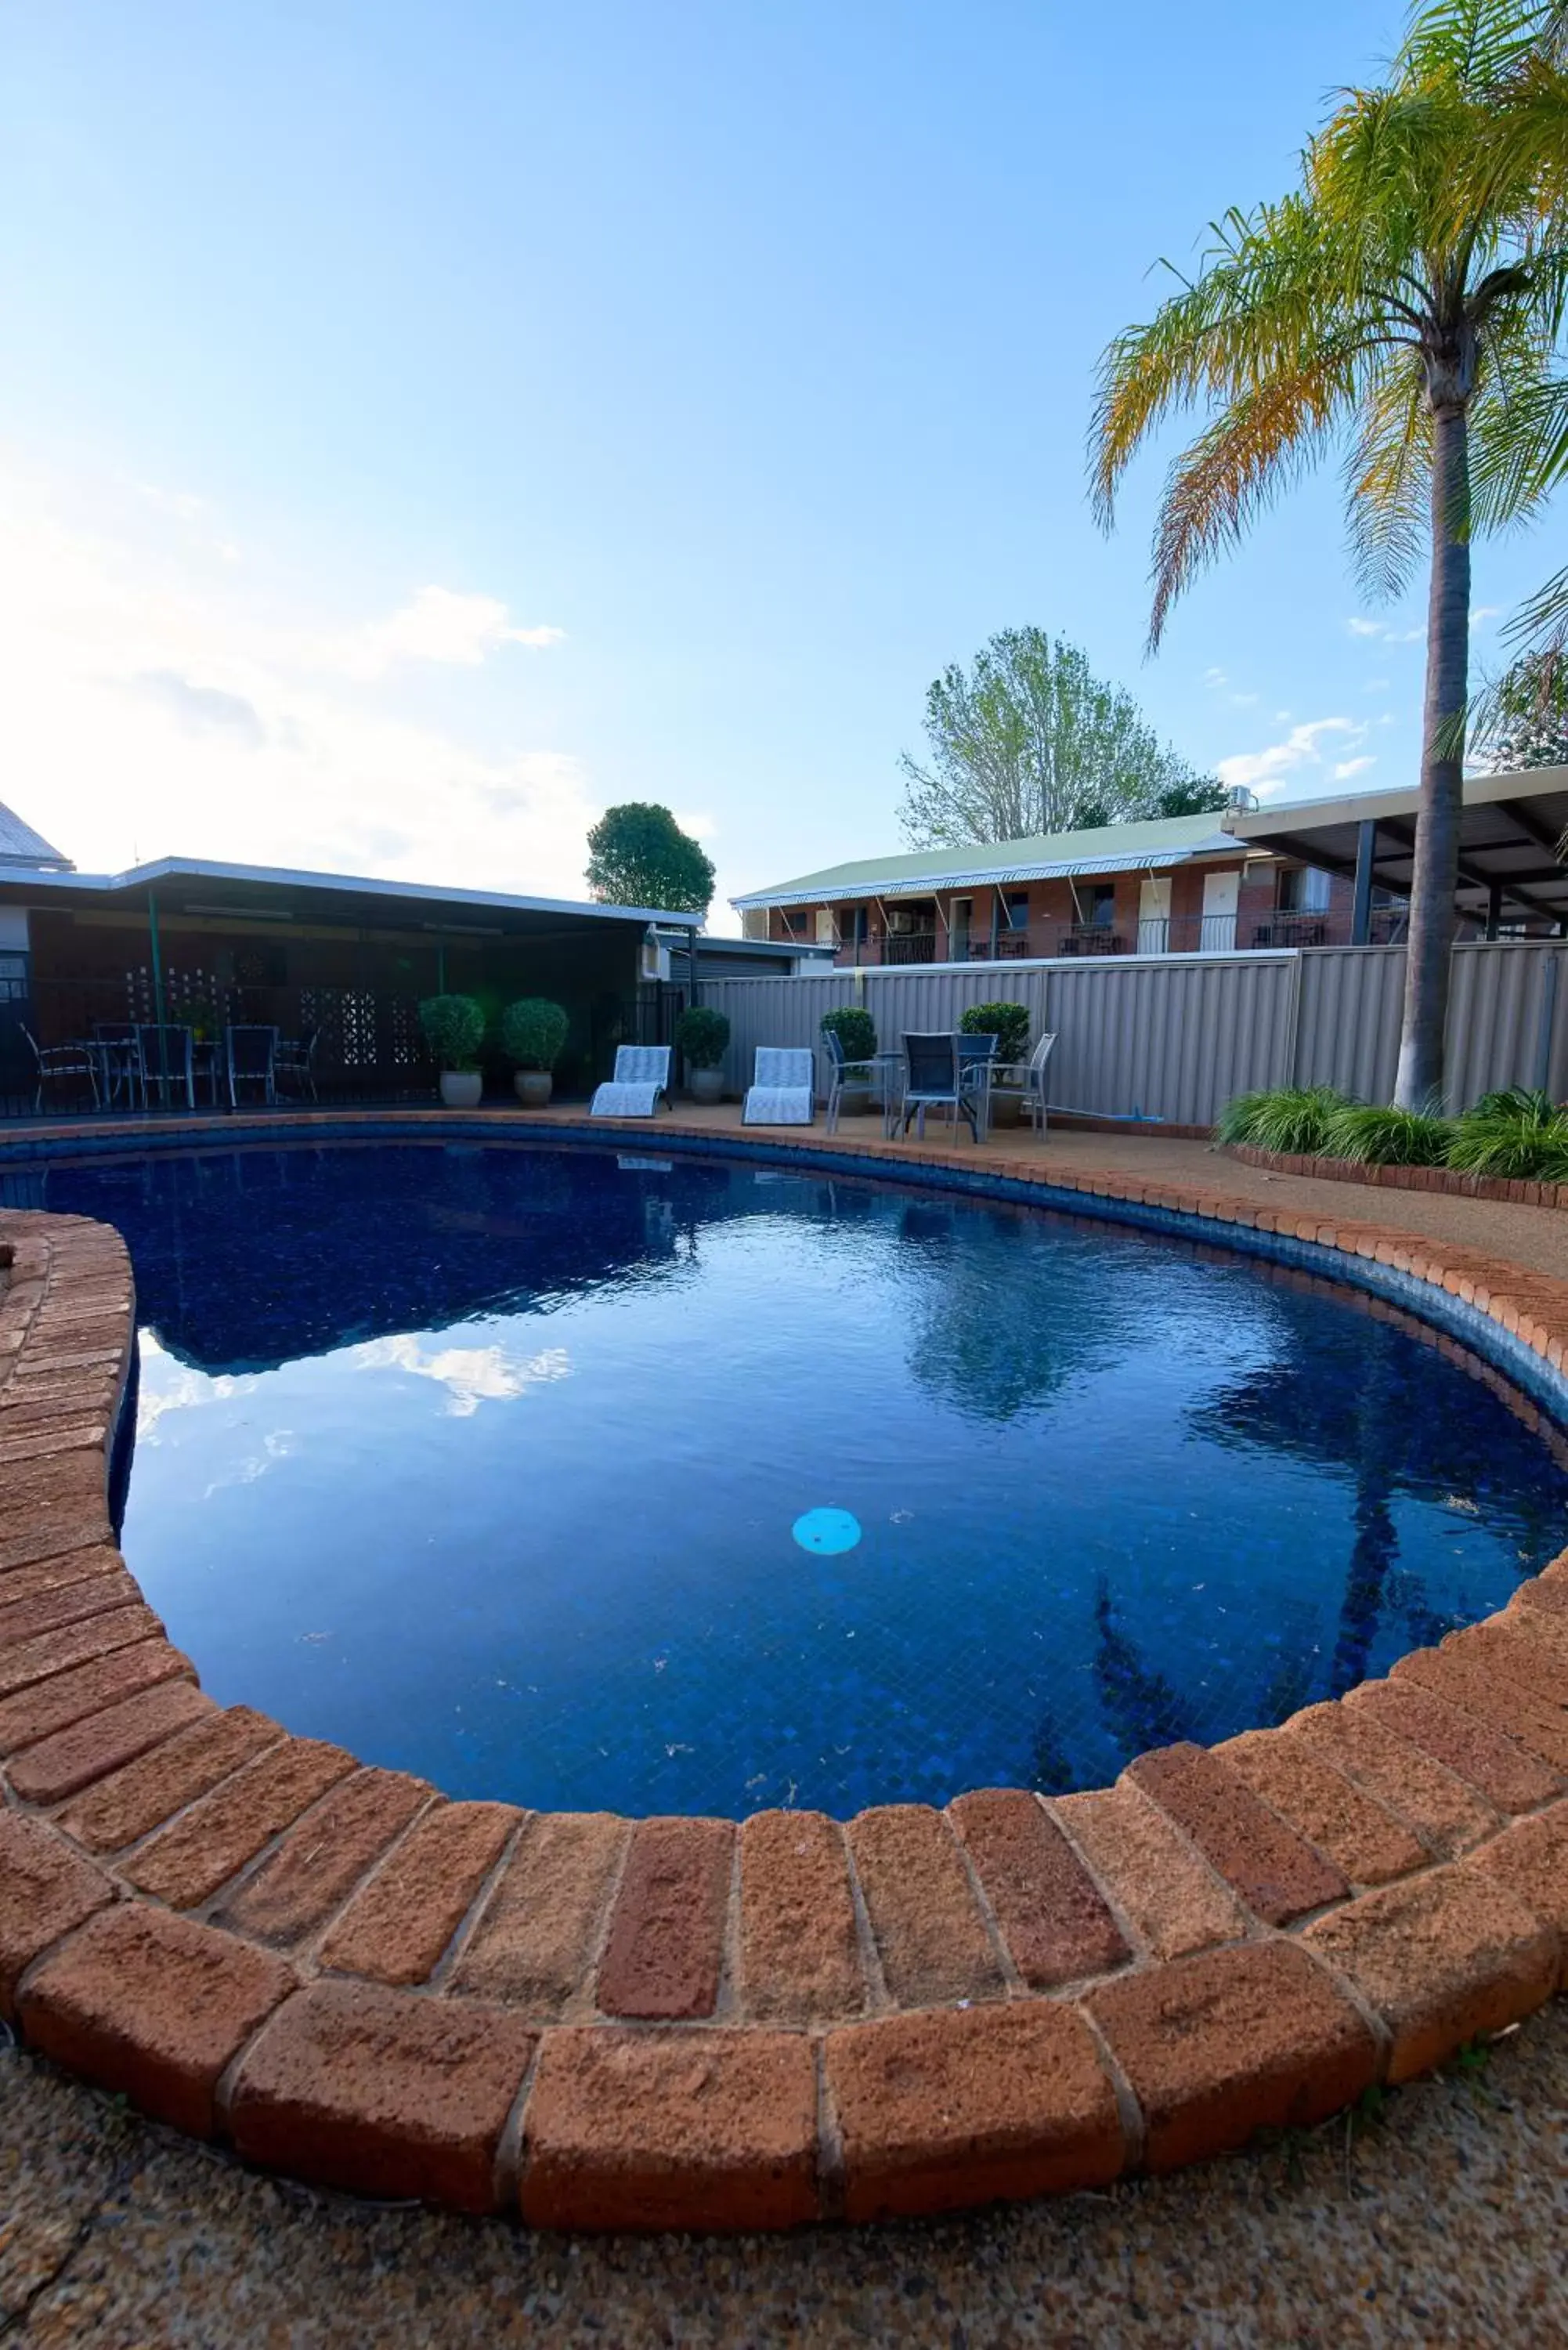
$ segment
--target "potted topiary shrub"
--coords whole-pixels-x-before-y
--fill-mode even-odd
[[[503,1052],[514,1063],[514,1089],[524,1107],[543,1107],[548,1104],[552,1094],[554,1066],[566,1045],[569,1025],[568,1014],[563,1007],[548,999],[528,998],[507,1004],[501,1017],[500,1035]]]
[[[479,1105],[483,1084],[478,1058],[485,1029],[483,1007],[471,995],[441,994],[421,1001],[419,1007],[420,1024],[439,1072],[439,1089],[443,1105],[452,1108],[473,1108]]]
[[[873,1018],[863,1006],[845,1004],[824,1014],[820,1024],[823,1033],[836,1036],[846,1063],[844,1089],[840,1098],[840,1113],[867,1113],[873,1106],[873,1071],[871,1064],[878,1045]]]
[[[995,1035],[998,1040],[995,1066],[1011,1069],[1027,1061],[1030,1041],[1031,1014],[1027,1006],[1012,1002],[995,1002],[971,1006],[961,1015],[960,1029],[967,1035]],[[992,1085],[991,1098],[991,1118],[993,1126],[1012,1126],[1019,1123],[1023,1089],[1017,1081]]]
[[[693,1098],[700,1103],[716,1103],[722,1097],[723,1083],[722,1064],[731,1034],[731,1024],[727,1015],[705,1005],[691,1005],[682,1014],[675,1030],[675,1041],[686,1062],[689,1087]]]

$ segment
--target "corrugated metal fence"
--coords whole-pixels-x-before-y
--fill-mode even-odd
[[[731,1018],[726,1087],[743,1090],[757,1045],[816,1046],[823,1013],[839,1004],[864,1003],[887,1046],[906,1032],[952,1029],[969,1005],[1001,999],[1027,1004],[1033,1034],[1054,1028],[1052,1101],[1064,1109],[1208,1126],[1235,1094],[1268,1085],[1328,1083],[1363,1099],[1388,1100],[1395,1082],[1404,975],[1404,950],[1394,946],[1200,956],[1135,957],[812,973],[801,977],[730,978],[699,983],[700,998]],[[1449,1107],[1458,1109],[1499,1085],[1546,1083],[1558,1099],[1568,1096],[1568,944],[1519,940],[1456,948],[1449,1033]]]

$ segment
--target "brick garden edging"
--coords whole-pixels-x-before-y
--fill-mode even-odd
[[[1279,1173],[1383,1189],[1416,1191],[1553,1209],[1568,1209],[1568,1185],[1520,1179],[1506,1179],[1467,1173],[1454,1169],[1375,1165],[1329,1157],[1272,1152],[1241,1143],[1220,1146],[1225,1154],[1246,1165]]]
[[[78,1218],[0,1216],[13,1258],[0,1301],[0,2007],[35,2047],[195,2136],[227,2139],[244,2158],[370,2195],[414,2196],[549,2227],[762,2228],[941,2210],[993,2199],[1091,2187],[1238,2147],[1261,2126],[1311,2126],[1381,2080],[1399,2083],[1568,1987],[1568,1554],[1522,1587],[1504,1611],[1277,1729],[1139,1756],[1112,1788],[1050,1799],[1011,1789],[869,1810],[843,1826],[819,1814],[764,1812],[743,1822],[528,1814],[503,1803],[462,1802],[203,1694],[113,1548],[104,1485],[133,1335],[130,1269],[117,1234]],[[1568,1286],[1466,1249],[1124,1175],[1064,1174],[1035,1149],[1015,1159],[987,1151],[987,1173],[1190,1217],[1221,1241],[1229,1226],[1280,1233],[1398,1269],[1478,1308],[1556,1369],[1568,1345]],[[831,1152],[876,1162],[877,1148],[836,1138]],[[974,1166],[963,1153],[931,1151],[929,1167]]]

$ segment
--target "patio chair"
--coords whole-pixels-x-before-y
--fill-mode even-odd
[[[33,1057],[35,1067],[35,1112],[42,1114],[46,1084],[56,1080],[86,1076],[90,1086],[94,1107],[101,1107],[99,1076],[95,1055],[84,1044],[71,1043],[50,1046],[41,1045],[24,1024],[20,1032]]]
[[[286,1077],[298,1082],[301,1092],[307,1090],[313,1101],[317,1099],[316,1056],[321,1033],[320,1024],[311,1024],[303,1029],[297,1037],[278,1039],[273,1057],[274,1088],[273,1099],[276,1099],[277,1082]]]
[[[590,1104],[590,1116],[597,1118],[652,1118],[663,1098],[667,1105],[671,1053],[670,1046],[620,1045],[617,1052],[614,1076],[597,1087]]]
[[[166,1022],[161,1029],[157,1023],[137,1023],[137,1036],[142,1069],[144,1091],[149,1095],[156,1087],[161,1101],[167,1104],[176,1089],[183,1092],[187,1107],[195,1108],[193,1041],[190,1025]]]
[[[968,1083],[960,1045],[966,1041],[950,1033],[938,1034],[906,1034],[903,1040],[905,1065],[904,1083],[898,1107],[898,1131],[906,1134],[912,1120],[916,1125],[918,1139],[923,1139],[926,1110],[935,1107],[950,1110],[955,1129],[960,1116],[967,1122],[976,1144],[981,1140],[976,1088],[971,1079]]]
[[[993,1066],[991,1074],[993,1085],[1004,1081],[1018,1084],[1023,1095],[1023,1109],[1043,1139],[1047,1129],[1047,1105],[1046,1066],[1056,1040],[1056,1031],[1041,1035],[1026,1062]]]
[[[270,1106],[276,1102],[275,1066],[279,1033],[276,1025],[248,1024],[230,1025],[225,1030],[225,1065],[230,1107],[237,1107],[238,1087],[254,1082],[262,1085],[264,1100]]]
[[[112,1108],[123,1095],[129,1104],[146,1106],[146,1087],[138,1027],[131,1022],[94,1021],[92,1035],[92,1046],[105,1104]]]
[[[742,1120],[744,1125],[812,1125],[815,1114],[815,1059],[810,1048],[756,1048],[753,1082],[744,1097]]]
[[[833,1030],[824,1030],[821,1039],[827,1061],[826,1131],[836,1132],[842,1099],[846,1091],[870,1091],[874,1070],[879,1066],[889,1073],[885,1082],[891,1087],[891,1072],[898,1056],[889,1054],[877,1054],[869,1061],[847,1061],[839,1037]]]
[[[999,1039],[993,1033],[965,1033],[961,1031],[956,1039],[959,1055],[961,1093],[974,1106],[980,1128],[979,1139],[987,1138],[990,1128],[990,1099]]]

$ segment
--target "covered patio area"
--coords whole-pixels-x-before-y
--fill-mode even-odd
[[[670,940],[694,934],[697,916],[171,858],[109,877],[0,867],[0,1117],[32,1113],[39,1082],[34,1043],[48,1056],[45,1107],[57,1112],[93,1108],[106,1087],[89,1073],[90,1047],[102,1032],[134,1024],[165,1036],[156,1066],[184,1071],[183,1034],[192,1038],[191,1089],[199,1107],[224,1098],[225,1031],[239,1026],[276,1030],[291,1091],[306,1100],[385,1102],[428,1096],[435,1079],[417,1017],[422,997],[452,991],[474,995],[491,1015],[519,995],[545,995],[566,1007],[572,1024],[557,1076],[566,1090],[584,1090],[606,1072],[622,1041],[665,1042],[682,992],[684,958]],[[171,1106],[190,1106],[183,1077],[159,1090]],[[167,1045],[170,1030],[182,1032],[179,1051]]]

